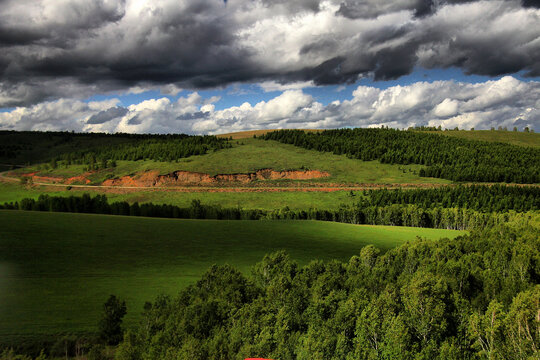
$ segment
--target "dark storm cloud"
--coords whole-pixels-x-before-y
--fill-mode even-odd
[[[123,116],[128,112],[128,109],[121,107],[113,107],[93,115],[87,120],[86,124],[101,124]]]
[[[240,82],[276,81],[280,83],[308,80],[320,85],[354,82],[359,76],[373,76],[377,80],[396,79],[411,72],[417,65],[429,68],[459,67],[470,74],[499,75],[522,71],[529,76],[539,76],[540,34],[538,2],[529,0],[482,1],[468,0],[333,0],[324,2],[317,0],[239,0],[234,2],[162,0],[144,2],[127,0],[74,0],[61,2],[20,0],[2,2],[0,9],[0,107],[26,105],[62,97],[85,97],[97,92],[123,91],[134,86],[157,86],[171,84],[183,89],[212,88]]]
[[[403,1],[391,2],[371,0],[346,0],[340,4],[339,10],[335,14],[351,19],[367,19],[376,17],[390,11],[397,11],[409,8],[408,4],[406,4],[411,2]]]
[[[320,0],[298,0],[294,1],[286,0],[261,0],[264,6],[271,7],[278,5],[284,6],[288,9],[295,12],[304,10],[313,11],[319,11],[320,7]]]
[[[375,80],[389,80],[396,79],[404,75],[406,75],[412,72],[417,61],[416,53],[410,49],[414,49],[414,45],[406,44],[402,46],[385,50],[380,52],[377,57],[377,64],[374,73]],[[399,59],[399,61],[395,60]]]
[[[302,80],[313,80],[316,85],[328,85],[354,82],[358,77],[358,73],[353,71],[346,71],[343,66],[345,61],[345,57],[335,57],[328,60],[313,68],[307,69],[301,72],[301,76]]]
[[[127,124],[130,125],[138,125],[142,124],[143,120],[139,115],[136,115],[134,116],[128,120]]]
[[[346,0],[340,4],[340,7],[337,14],[351,19],[370,18],[382,15],[392,11],[397,11],[408,10],[413,12],[416,17],[421,17],[432,14],[434,12],[440,7],[450,4],[461,4],[476,1],[474,0],[400,0],[394,1],[362,0]]]
[[[35,42],[44,37],[44,35],[38,31],[25,29],[19,29],[11,27],[6,27],[0,24],[0,47],[6,45],[26,45]]]
[[[529,7],[540,8],[540,0],[522,0],[522,5],[525,7]]]
[[[37,44],[42,46],[66,48],[73,45],[72,40],[92,34],[92,30],[99,28],[107,24],[116,22],[124,16],[125,0],[111,2],[106,0],[87,1],[77,0],[67,3],[49,6],[50,11],[54,14],[44,14],[39,2],[30,2],[26,0],[21,0],[20,2],[8,1],[2,4],[3,10],[0,10],[0,46],[7,46]],[[34,17],[28,20],[30,16]]]
[[[208,118],[210,116],[210,112],[206,112],[198,111],[198,112],[182,114],[182,115],[176,117],[177,120],[191,120]]]
[[[121,89],[143,83],[163,84],[178,83],[200,88],[220,86],[227,83],[252,79],[253,71],[247,62],[248,50],[239,48],[235,43],[227,21],[211,16],[215,11],[209,2],[194,2],[187,5],[185,9],[177,9],[177,14],[168,14],[165,9],[148,10],[146,15],[150,17],[148,24],[129,23],[119,32],[106,30],[108,26],[122,18],[124,13],[94,12],[96,16],[86,17],[95,19],[95,23],[83,22],[59,28],[54,37],[30,29],[0,28],[0,44],[4,45],[0,63],[8,62],[9,71],[4,71],[1,80],[4,88],[13,88],[29,79],[39,80],[24,93],[29,103],[48,99],[40,89],[39,83],[61,78],[70,78],[72,82],[80,87],[90,84],[99,84],[104,90]],[[102,38],[94,33],[95,26],[101,26]],[[40,43],[21,50],[21,45]],[[87,26],[87,32],[77,31],[83,26]],[[14,103],[3,102],[0,95],[0,106]]]

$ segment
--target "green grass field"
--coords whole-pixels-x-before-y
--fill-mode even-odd
[[[280,209],[286,206],[297,210],[313,208],[328,209],[336,209],[343,205],[352,205],[362,193],[355,191],[356,197],[351,197],[348,191],[322,192],[249,192],[243,193],[221,192],[194,192],[156,191],[143,190],[139,191],[119,192],[106,192],[109,202],[121,201],[145,203],[150,202],[158,204],[169,204],[181,207],[189,207],[193,199],[199,200],[206,205],[219,205],[224,208],[233,208],[240,207],[244,209],[258,209],[269,210]],[[62,187],[55,188],[49,187],[25,186],[14,183],[0,183],[0,204],[18,201],[24,198],[31,198],[36,199],[42,194],[47,194],[53,196],[81,196],[85,193],[91,194],[92,196],[103,193],[103,189],[97,188],[95,190],[87,188],[81,189],[73,188],[69,191]]]
[[[137,202],[142,203],[147,202],[151,202],[159,204],[172,204],[181,207],[190,207],[192,200],[199,200],[206,205],[218,205],[224,208],[234,208],[272,210],[279,209],[286,207],[297,210],[304,210],[312,208],[327,209],[337,209],[342,205],[352,205],[358,201],[358,196],[361,196],[361,192],[353,192],[357,196],[351,197],[348,191],[322,192],[257,192],[235,193],[204,192],[192,193],[153,191],[142,191],[138,192],[121,194],[107,194],[109,201],[126,201],[130,203]]]
[[[87,177],[96,185],[108,178],[134,174],[152,170],[165,174],[178,170],[208,173],[212,175],[223,173],[248,173],[264,168],[271,168],[276,170],[309,169],[327,171],[333,176],[328,178],[300,181],[304,183],[308,182],[329,183],[375,183],[384,184],[451,183],[447,179],[421,178],[417,174],[422,165],[398,165],[382,164],[377,161],[366,162],[328,153],[323,153],[273,141],[266,141],[250,138],[246,138],[233,142],[234,147],[203,155],[186,158],[173,163],[150,161],[118,161],[117,168],[101,170]],[[135,192],[106,192],[110,201],[149,202],[177,205],[183,207],[189,206],[193,199],[199,199],[205,204],[226,207],[241,207],[245,209],[258,209],[273,210],[287,206],[292,209],[308,209],[312,207],[331,209],[337,208],[342,204],[351,204],[354,200],[344,191],[327,193],[321,192],[241,193],[193,193],[153,191],[143,189]],[[42,193],[61,196],[80,195],[86,191],[93,194],[102,193],[104,189],[80,189],[74,188],[69,191],[63,188],[29,187],[14,183],[0,183],[0,203],[19,201],[25,197],[36,198]],[[43,176],[71,177],[85,173],[82,164],[45,170],[43,164],[15,170],[16,174],[37,171]],[[280,180],[273,183],[279,186]]]
[[[331,173],[330,177],[310,181],[337,183],[379,183],[383,184],[398,183],[449,183],[448,179],[422,178],[417,175],[422,165],[398,165],[382,164],[377,161],[362,161],[348,158],[344,156],[304,149],[287,144],[250,138],[233,141],[233,148],[221,150],[203,155],[192,156],[173,163],[150,161],[118,161],[117,168],[102,170],[88,177],[96,184],[112,176],[117,177],[134,174],[149,170],[158,170],[162,175],[177,170],[207,173],[211,175],[222,174],[249,173],[260,169],[269,168],[280,171],[305,169],[325,171]],[[79,175],[84,172],[82,166],[77,165],[66,168],[61,166],[56,169],[43,170],[43,167],[35,166],[17,170],[22,173],[40,170],[40,175],[69,177]]]
[[[496,142],[508,143],[513,145],[533,147],[540,147],[540,134],[536,133],[526,133],[521,131],[517,132],[511,131],[503,131],[479,130],[469,131],[462,130],[458,131],[444,131],[430,132],[430,133],[442,135],[481,141]]]
[[[57,333],[93,331],[106,298],[113,293],[126,300],[128,307],[127,324],[133,324],[141,313],[143,303],[161,293],[175,294],[183,287],[197,280],[210,265],[229,263],[248,273],[251,266],[262,259],[264,254],[283,248],[302,265],[313,259],[334,259],[347,260],[367,244],[374,244],[384,250],[394,247],[418,236],[430,238],[454,237],[465,232],[416,228],[364,226],[314,221],[227,221],[159,219],[79,214],[0,211],[0,339],[15,339],[22,336],[36,336]]]

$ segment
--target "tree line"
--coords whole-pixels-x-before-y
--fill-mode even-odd
[[[229,265],[213,266],[195,283],[174,297],[162,295],[144,305],[143,318],[137,327],[127,331],[116,352],[115,360],[157,359],[242,359],[250,357],[308,360],[387,359],[536,359],[540,345],[540,324],[538,320],[540,292],[540,271],[537,262],[540,257],[540,239],[537,228],[499,226],[452,239],[443,239],[436,241],[419,239],[383,253],[373,245],[368,245],[347,262],[333,261],[325,262],[315,260],[302,267],[283,252],[270,254],[252,268],[248,277]]]
[[[110,161],[125,160],[133,161],[142,160],[151,160],[169,162],[194,155],[202,155],[208,152],[231,147],[232,145],[225,139],[221,139],[214,136],[199,136],[175,135],[158,138],[144,139],[133,143],[111,146],[104,146],[94,149],[77,151],[63,154],[59,159],[66,164],[85,164],[91,167]]]
[[[382,163],[393,164],[418,164],[427,166],[420,170],[419,176],[443,178],[455,181],[487,182],[540,183],[540,149],[500,143],[494,143],[464,139],[414,131],[403,131],[394,129],[357,128],[349,129],[328,130],[320,132],[307,132],[300,130],[281,130],[267,133],[261,137],[265,140],[274,140],[317,151],[328,152],[366,161],[378,160]]]
[[[176,296],[160,295],[144,304],[143,308],[129,311],[142,311],[142,319],[125,331],[120,324],[126,312],[125,302],[111,295],[104,305],[104,311],[95,336],[59,336],[55,343],[29,344],[39,360],[72,356],[85,356],[89,359],[139,360],[148,359],[183,359],[187,360],[265,358],[290,360],[415,359],[445,360],[464,359],[537,359],[540,345],[540,324],[538,320],[540,292],[540,240],[538,225],[504,224],[479,230],[451,239],[432,240],[419,238],[384,252],[373,245],[365,246],[347,261],[312,261],[301,266],[282,251],[268,254],[245,274],[228,265],[212,265],[196,283],[181,290]],[[32,359],[8,349],[0,353],[0,359]],[[106,348],[104,344],[116,344],[120,342],[116,348]]]
[[[441,207],[446,208],[455,207],[471,209],[483,212],[499,212],[513,210],[518,212],[540,210],[540,187],[534,186],[508,186],[496,184],[491,186],[480,185],[462,186],[464,185],[442,187],[429,189],[397,189],[391,190],[387,189],[367,190],[363,192],[363,196],[358,200],[358,206],[362,207],[373,206],[385,206],[395,204],[414,204],[426,208]]]
[[[342,206],[337,209],[322,209],[312,208],[304,210],[291,209],[287,207],[270,211],[258,209],[224,208],[218,205],[206,205],[195,199],[188,208],[165,204],[116,202],[109,203],[106,195],[91,196],[87,194],[66,197],[41,194],[37,199],[26,198],[18,202],[0,204],[0,209],[104,214],[115,215],[191,219],[244,220],[309,220],[330,221],[355,224],[384,225],[466,230],[493,226],[516,221],[525,223],[539,221],[537,212],[530,210],[526,212],[517,212],[512,209],[502,212],[484,212],[469,208],[461,208],[454,205],[450,207],[434,206],[423,207],[415,204],[381,204],[375,205],[361,202],[351,206]]]
[[[49,162],[54,169],[57,165],[84,164],[91,170],[114,164],[118,160],[140,160],[173,161],[193,155],[198,155],[232,146],[227,139],[223,139],[212,136],[192,136],[184,134],[168,134],[164,135],[150,134],[131,134],[117,133],[113,134],[99,133],[47,132],[30,132],[0,131],[0,160],[5,163],[20,164],[24,163]]]

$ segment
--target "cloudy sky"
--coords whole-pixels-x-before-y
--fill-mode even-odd
[[[92,0],[0,0],[0,130],[61,130],[154,133],[215,133],[268,128],[323,128],[385,126],[400,128],[421,125],[484,129],[501,126],[540,129],[540,0],[326,0]]]

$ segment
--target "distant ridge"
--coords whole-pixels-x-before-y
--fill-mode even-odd
[[[492,142],[500,142],[520,146],[540,148],[540,133],[517,131],[491,130],[450,130],[448,131],[427,131],[427,133],[438,134],[472,140]]]
[[[484,130],[449,130],[445,131],[421,131],[426,133],[457,137],[472,140],[492,142],[499,142],[528,147],[540,147],[540,133],[518,131]],[[261,130],[254,130],[228,133],[216,135],[219,138],[228,138],[232,137],[233,140],[248,138],[254,137],[252,135],[261,136],[281,129],[263,129]],[[294,129],[297,130],[303,130],[307,132],[320,132],[327,129]]]
[[[276,131],[281,130],[285,130],[283,129],[264,129],[262,130],[254,130],[228,133],[216,135],[219,138],[228,138],[232,137],[233,140],[239,139],[250,138],[254,136],[252,135],[260,136],[264,135],[267,133]],[[296,130],[303,130],[307,132],[317,132],[324,131],[324,129],[293,129]]]

